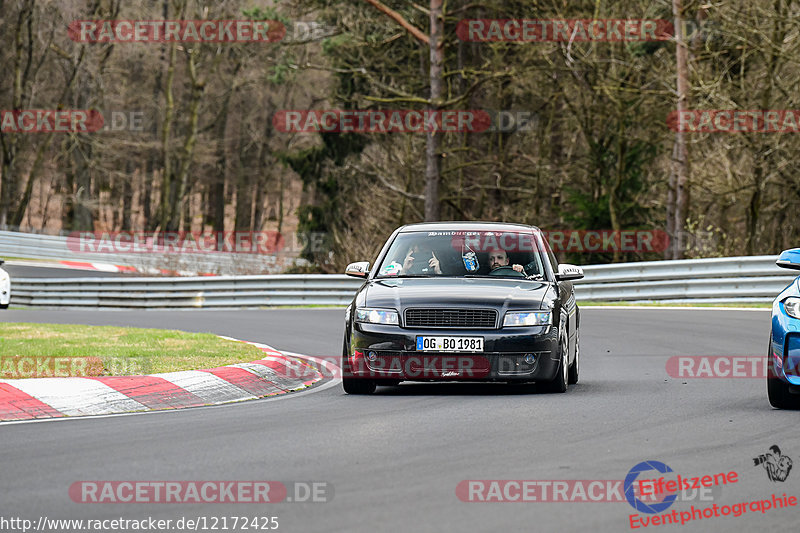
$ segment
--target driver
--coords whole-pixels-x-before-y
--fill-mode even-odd
[[[503,266],[509,266],[509,259],[505,250],[499,249],[492,249],[489,253],[489,264],[492,273],[493,272]],[[516,271],[524,274],[523,266],[519,264],[515,264],[511,267]]]

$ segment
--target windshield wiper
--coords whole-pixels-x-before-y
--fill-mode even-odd
[[[474,279],[518,279],[535,280],[540,281],[545,278],[540,274],[529,276],[502,275],[492,275],[486,274],[482,275],[470,274],[466,274],[459,277]]]

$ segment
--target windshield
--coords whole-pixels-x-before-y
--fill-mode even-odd
[[[506,277],[511,278],[546,279],[540,252],[532,232],[456,231],[401,233],[396,237],[378,268],[377,278],[398,277]]]

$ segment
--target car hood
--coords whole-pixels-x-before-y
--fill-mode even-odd
[[[550,308],[542,304],[549,290],[553,290],[550,284],[542,282],[511,278],[388,278],[368,281],[363,288],[363,305],[367,307],[392,308],[402,310],[411,307],[492,307],[500,310],[517,309],[535,309]]]

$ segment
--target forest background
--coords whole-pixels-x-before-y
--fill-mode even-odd
[[[247,1],[149,0],[140,2],[0,0],[0,109],[93,109],[102,112],[106,125],[98,132],[73,133],[0,131],[0,227],[43,232],[108,231],[296,232],[324,236],[324,244],[297,251],[311,262],[306,271],[339,272],[350,261],[372,259],[390,232],[399,225],[426,220],[491,220],[533,224],[548,230],[651,230],[669,233],[672,246],[656,253],[612,251],[559,255],[579,264],[690,257],[772,254],[793,246],[800,222],[800,163],[792,161],[800,146],[798,133],[728,132],[674,132],[666,118],[677,109],[799,110],[800,11],[795,0],[716,1],[674,0],[452,0]],[[529,118],[499,131],[438,133],[329,133],[280,131],[273,119],[281,110],[484,110]],[[473,42],[459,38],[457,26],[466,19],[663,19],[678,23],[672,39],[641,42]],[[66,31],[72,21],[117,20],[274,20],[287,29],[279,43],[107,43],[73,41]]]

